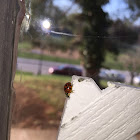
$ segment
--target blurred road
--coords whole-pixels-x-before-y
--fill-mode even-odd
[[[22,58],[18,58],[17,61],[17,70],[23,71],[26,72],[31,72],[35,74],[37,74],[40,70],[41,72],[41,74],[49,74],[48,71],[49,67],[56,67],[60,65],[67,65],[67,64],[55,62],[49,61],[44,61],[33,59]],[[83,68],[79,65],[73,65],[79,68]]]
[[[18,70],[26,72],[30,72],[34,74],[39,74],[37,73],[44,74],[49,74],[48,71],[49,68],[52,67],[56,67],[60,65],[69,65],[65,63],[54,62],[50,61],[44,61],[35,59],[19,58],[18,57],[17,64],[17,70]],[[105,69],[101,69],[100,74],[102,74],[102,72],[107,74],[108,75],[107,78],[108,78],[108,76],[119,74],[121,74],[124,78],[124,82],[126,83],[130,83],[131,79],[130,72],[128,71],[115,70],[111,69],[109,70]],[[75,66],[82,69],[83,71],[84,69],[79,65],[73,65]],[[116,79],[112,80],[112,81],[116,81],[114,80]],[[110,80],[111,80],[111,79],[107,79]]]

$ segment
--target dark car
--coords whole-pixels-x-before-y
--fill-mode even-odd
[[[68,65],[64,66],[66,65],[62,65],[57,67],[53,68],[55,67],[50,67],[48,71],[50,74],[54,74],[67,75],[72,76],[73,75],[82,76],[82,69],[78,68],[74,66]]]

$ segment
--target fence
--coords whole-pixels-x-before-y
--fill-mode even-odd
[[[70,99],[67,99],[62,120],[59,131],[58,140],[129,140],[136,139],[135,135],[140,131],[140,88],[136,88],[117,83],[108,83],[108,87],[104,90],[100,90],[96,84],[92,79],[88,78],[84,78],[84,80],[80,82],[77,80],[81,77],[74,76],[72,81],[73,85],[73,92],[70,96]]]

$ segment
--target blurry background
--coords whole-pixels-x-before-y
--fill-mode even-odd
[[[19,45],[18,53],[17,72],[15,80],[16,98],[16,103],[13,116],[12,133],[12,138],[15,140],[14,137],[21,133],[21,138],[26,140],[43,140],[48,138],[50,140],[56,138],[57,132],[59,126],[64,104],[65,98],[63,87],[66,82],[71,81],[71,75],[87,76],[94,79],[101,89],[105,88],[107,85],[107,81],[113,81],[125,83],[131,85],[140,86],[140,63],[139,59],[140,55],[140,0],[94,0],[90,1],[80,0],[26,0],[26,15],[22,25],[21,34]]]

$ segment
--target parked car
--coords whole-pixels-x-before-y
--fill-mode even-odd
[[[82,76],[82,69],[75,67],[77,66],[65,65],[61,65],[57,67],[50,67],[48,71],[50,74],[56,74],[63,75],[67,75],[72,76],[73,75]]]
[[[101,69],[99,73],[99,77],[102,79],[110,81],[121,82],[125,82],[125,76],[117,71],[115,70],[113,70]]]

